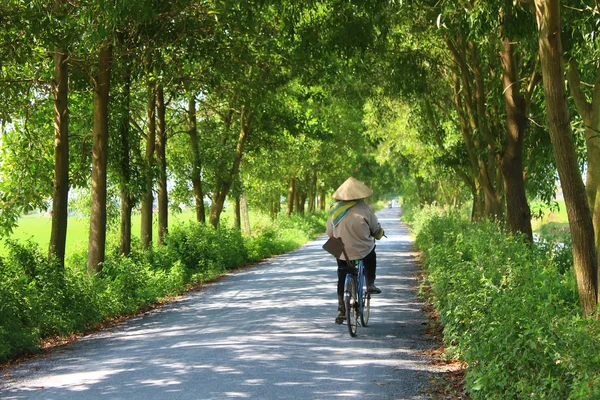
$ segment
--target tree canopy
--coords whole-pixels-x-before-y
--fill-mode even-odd
[[[557,0],[536,0],[531,2],[394,0],[252,1],[197,0],[120,2],[109,0],[88,0],[47,2],[14,0],[0,4],[0,116],[2,133],[0,184],[0,231],[8,235],[23,214],[34,209],[53,209],[53,224],[48,253],[63,260],[71,188],[89,193],[90,215],[89,273],[102,271],[106,225],[120,217],[122,255],[130,252],[132,212],[142,213],[142,245],[152,246],[152,225],[157,222],[159,245],[168,233],[168,209],[195,207],[197,221],[218,227],[226,201],[239,206],[241,199],[253,209],[267,211],[273,216],[325,209],[329,194],[350,175],[366,182],[376,192],[375,200],[400,196],[408,203],[469,204],[473,220],[491,219],[532,241],[530,202],[552,202],[558,177],[572,183],[585,169],[586,179],[564,191],[571,221],[589,221],[591,232],[581,232],[578,242],[590,244],[576,255],[576,271],[587,271],[589,297],[597,299],[597,246],[600,229],[600,165],[597,150],[599,119],[597,4],[586,0],[562,4]],[[548,23],[554,23],[562,38],[558,44],[546,38]],[[548,102],[549,96],[566,97],[565,104]],[[566,68],[555,71],[548,69],[551,62]],[[153,220],[153,208],[158,208],[158,221]],[[554,126],[571,128],[554,132]]]

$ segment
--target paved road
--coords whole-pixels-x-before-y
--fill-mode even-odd
[[[336,261],[322,250],[324,236],[295,251],[232,274],[219,281],[148,314],[54,350],[49,355],[31,360],[1,373],[0,398],[11,399],[323,399],[364,397],[370,399],[421,399],[420,391],[436,371],[418,352],[431,346],[424,334],[425,317],[420,311],[421,304],[416,297],[417,285],[414,260],[407,229],[398,222],[399,208],[381,210],[378,215],[387,235],[377,246],[378,266],[378,285],[384,292],[373,298],[369,328],[359,327],[357,339],[349,337],[346,325],[333,324],[336,313]]]

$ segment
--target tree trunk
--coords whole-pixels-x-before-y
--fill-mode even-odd
[[[234,200],[234,228],[241,231],[241,204],[240,197],[241,196],[237,195]]]
[[[242,193],[240,197],[241,207],[241,211],[242,227],[246,234],[250,236],[251,234],[251,229],[249,217],[249,211],[248,207],[247,200],[245,193]]]
[[[581,83],[576,61],[571,58],[569,68],[567,74],[570,90],[576,106],[586,126],[585,131],[587,158],[586,191],[594,228],[595,240],[597,254],[600,254],[600,143],[600,139],[597,134],[600,130],[600,63],[597,67],[593,95],[590,103],[580,87]]]
[[[127,256],[131,251],[131,219],[133,204],[130,188],[131,181],[130,158],[131,147],[130,142],[130,95],[131,75],[130,66],[127,64],[124,78],[123,101],[123,113],[121,121],[120,133],[121,137],[120,171],[121,175],[120,184],[121,211],[120,234],[120,254]]]
[[[60,265],[64,267],[64,262],[66,247],[68,212],[69,174],[69,143],[68,139],[69,131],[68,88],[68,69],[66,48],[60,47],[54,53],[54,79],[53,83],[55,139],[54,146],[54,179],[52,203],[52,223],[49,250],[49,256],[58,258]]]
[[[319,201],[319,208],[321,211],[325,211],[326,207],[326,194],[324,189],[322,189],[320,194]]]
[[[112,45],[108,42],[101,46],[99,53],[98,74],[95,81],[94,94],[94,116],[92,162],[92,177],[91,210],[88,250],[88,261],[87,265],[88,275],[101,272],[105,256],[107,215],[106,204],[107,195],[106,188],[107,183],[108,137],[108,110],[112,53]]]
[[[226,196],[222,193],[215,193],[213,196],[212,201],[209,212],[209,222],[214,228],[218,228],[220,223],[220,214],[222,213]]]
[[[524,136],[527,124],[526,105],[523,96],[521,95],[516,62],[513,52],[514,45],[508,38],[503,38],[501,56],[503,68],[503,81],[507,123],[505,149],[501,159],[501,167],[504,179],[504,184],[506,199],[506,219],[509,232],[526,234],[529,242],[533,242],[533,237],[531,223],[531,212],[526,198],[525,183],[523,177],[523,158],[522,153]]]
[[[154,157],[156,134],[156,120],[155,116],[156,104],[156,87],[153,78],[148,78],[148,88],[147,117],[147,128],[145,158],[145,170],[143,174],[143,191],[141,195],[141,232],[140,237],[141,243],[144,248],[148,248],[152,245],[153,205],[154,200],[153,193],[153,175]]]
[[[307,197],[307,193],[303,191],[300,195],[299,198],[299,211],[300,215],[304,215],[305,213],[305,206]]]
[[[190,98],[188,105],[189,131],[191,152],[192,156],[192,170],[191,177],[195,199],[196,221],[205,225],[205,211],[203,198],[204,197],[201,179],[201,163],[198,140],[197,131],[196,104],[193,94]]]
[[[463,104],[461,97],[461,92],[460,79],[458,75],[454,73],[453,80],[454,97],[453,99],[456,110],[458,116],[459,126],[465,145],[466,150],[469,158],[471,169],[473,172],[474,177],[473,196],[473,204],[471,217],[474,222],[482,219],[484,215],[484,207],[481,206],[482,177],[480,173],[480,165],[477,156],[477,150],[471,136],[470,126],[464,113]]]
[[[287,205],[287,209],[286,213],[287,217],[290,217],[293,212],[294,206],[294,202],[296,195],[296,177],[292,177],[289,182],[288,193]]]
[[[301,206],[300,202],[301,194],[300,189],[297,187],[295,191],[294,202],[295,204],[296,214],[300,215],[302,211],[301,210]]]
[[[240,131],[236,147],[236,150],[232,167],[229,174],[223,178],[222,183],[218,191],[213,196],[213,201],[210,210],[210,223],[216,228],[219,226],[220,216],[223,209],[223,205],[235,178],[239,175],[240,166],[243,156],[244,147],[250,132],[250,128],[253,117],[253,112],[247,112],[247,111],[244,105],[241,110],[240,121]]]
[[[581,305],[585,315],[594,312],[597,302],[597,268],[593,226],[584,185],[579,171],[574,143],[573,143],[563,82],[562,46],[560,31],[560,0],[535,0],[536,14],[539,36],[539,49],[550,136],[560,180],[563,191],[572,238],[574,265]]]
[[[316,203],[317,181],[317,173],[316,168],[313,172],[312,177],[310,189],[309,208],[309,213],[314,213],[316,209]]]
[[[158,233],[158,245],[163,245],[166,236],[168,232],[168,198],[166,148],[167,144],[166,123],[165,116],[166,112],[164,98],[164,87],[159,83],[157,90],[157,121],[158,125],[157,134],[157,142],[156,146],[158,170]]]
[[[597,114],[592,120],[591,124],[586,124],[585,132],[586,136],[586,147],[588,157],[586,183],[586,190],[588,201],[591,211],[595,235],[596,247],[600,253],[600,139],[597,137],[600,130],[600,122]]]
[[[466,44],[460,34],[456,39],[456,43],[447,40],[448,47],[451,52],[459,74],[454,76],[454,99],[461,126],[461,131],[466,144],[473,170],[477,173],[477,179],[484,194],[485,208],[485,214],[488,219],[496,219],[502,216],[503,212],[502,204],[490,174],[490,168],[495,167],[495,141],[490,132],[485,109],[485,92],[483,78],[479,65],[479,56],[476,48],[472,42]],[[475,132],[481,132],[488,143],[487,149]],[[461,101],[461,93],[465,100]]]

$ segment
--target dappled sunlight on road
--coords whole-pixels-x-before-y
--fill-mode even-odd
[[[83,391],[88,390],[91,386],[100,382],[108,378],[112,375],[118,374],[124,372],[124,369],[96,369],[86,372],[75,372],[60,374],[52,374],[48,375],[42,380],[36,380],[29,382],[28,386],[23,387],[23,390],[36,390],[55,388],[65,388],[71,391]]]

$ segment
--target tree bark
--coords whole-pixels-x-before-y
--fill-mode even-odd
[[[127,256],[131,251],[131,218],[133,205],[133,201],[130,189],[131,181],[131,177],[130,154],[131,150],[130,139],[130,115],[131,75],[130,66],[126,64],[124,78],[123,101],[123,112],[120,129],[121,143],[120,166],[121,171],[120,184],[121,211],[120,232],[120,254]]]
[[[296,210],[296,214],[300,215],[302,213],[301,206],[301,190],[302,189],[298,188],[298,184],[296,182],[296,187],[294,200],[295,206],[294,206]]]
[[[296,195],[296,178],[294,177],[290,179],[288,189],[287,209],[286,212],[287,217],[291,217],[291,215],[293,212],[294,206],[294,202]]]
[[[191,177],[195,201],[196,218],[197,222],[204,224],[206,223],[204,202],[203,200],[204,196],[201,179],[201,172],[202,168],[198,140],[197,127],[196,106],[195,97],[191,94],[188,106],[189,130],[191,152],[192,156],[192,170]]]
[[[307,197],[307,193],[304,191],[300,193],[299,198],[299,210],[298,210],[300,215],[304,215],[305,213],[305,206]]]
[[[241,209],[242,228],[246,233],[246,234],[250,236],[251,234],[251,229],[249,217],[249,212],[247,200],[245,193],[246,192],[243,192],[240,197]]]
[[[584,185],[578,166],[575,147],[573,142],[563,81],[562,47],[560,29],[560,0],[535,0],[536,15],[539,37],[539,49],[550,136],[560,180],[563,191],[572,238],[574,266],[577,281],[580,303],[585,314],[590,314],[594,312],[598,300],[596,251],[594,244],[594,234],[591,216]]]
[[[158,169],[158,192],[157,196],[158,208],[158,245],[163,245],[168,231],[168,198],[166,148],[167,144],[166,123],[165,117],[166,111],[164,99],[164,87],[159,83],[157,90],[157,121],[158,125],[156,150]]]
[[[527,124],[526,106],[525,101],[521,93],[516,62],[513,50],[515,45],[507,38],[503,38],[501,56],[503,71],[503,81],[507,123],[505,144],[505,148],[501,158],[501,167],[503,176],[506,199],[506,219],[509,232],[525,234],[529,242],[533,242],[533,237],[531,223],[531,212],[527,200],[523,175],[523,141]]]
[[[148,89],[147,116],[147,127],[145,157],[145,170],[143,174],[143,191],[141,197],[141,232],[140,237],[142,246],[147,249],[152,245],[153,207],[154,198],[153,193],[153,172],[156,134],[156,120],[155,116],[156,106],[156,86],[153,79],[149,78],[147,83]]]
[[[112,43],[106,42],[99,50],[98,74],[95,81],[94,94],[94,116],[92,162],[92,182],[90,227],[88,249],[88,260],[87,267],[88,275],[101,272],[103,263],[105,258],[107,214],[106,205],[107,194],[106,190],[107,182],[108,138],[108,109],[110,86],[110,79],[112,56]]]
[[[66,48],[59,46],[54,55],[54,78],[52,87],[54,100],[54,128],[55,132],[54,153],[54,180],[52,202],[52,222],[48,256],[57,258],[61,266],[64,266],[66,243],[68,215],[69,171],[69,121],[68,98],[68,69]],[[56,3],[60,7],[60,2]]]
[[[309,209],[309,213],[314,213],[316,209],[316,203],[317,181],[317,173],[316,168],[313,172],[311,182],[309,198],[309,203],[308,207]]]

